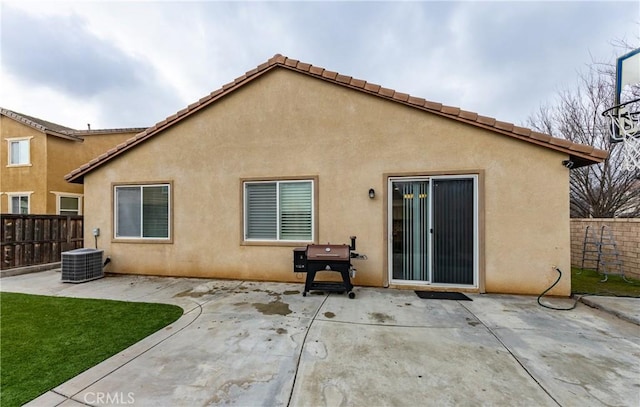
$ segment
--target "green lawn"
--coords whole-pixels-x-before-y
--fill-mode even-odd
[[[600,281],[605,277],[592,270],[581,270],[578,268],[572,268],[572,292],[575,294],[587,294],[607,296],[617,296],[640,297],[640,280],[627,278],[628,282],[624,281],[621,276],[615,275],[610,275],[605,283]]]
[[[115,301],[29,295],[3,292],[0,297],[0,405],[4,407],[20,405],[51,389],[104,360],[178,319],[184,313],[180,307],[164,304],[135,303]]]

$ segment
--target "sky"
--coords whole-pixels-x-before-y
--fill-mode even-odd
[[[640,2],[589,1],[383,2],[296,2],[138,1],[42,2],[0,0],[0,107],[78,129],[149,127],[279,54],[412,95],[521,125],[543,105],[551,105],[560,91],[577,87],[578,75],[595,62],[612,62],[625,51],[612,45],[621,41],[640,47]]]

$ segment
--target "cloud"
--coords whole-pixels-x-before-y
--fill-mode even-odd
[[[70,15],[39,17],[5,6],[2,11],[2,58],[3,68],[13,79],[33,88],[47,88],[59,94],[59,100],[70,98],[100,106],[97,115],[92,121],[98,123],[120,122],[117,127],[149,125],[150,117],[159,120],[179,106],[175,90],[158,80],[155,68],[150,64],[123,51],[112,43],[97,36],[89,30],[86,19],[74,14]],[[142,110],[147,114],[141,115]]]
[[[139,81],[138,61],[124,54],[110,44],[89,33],[83,20],[77,16],[41,18],[35,17],[6,6],[3,10],[2,39],[2,61],[7,70],[26,81],[51,87],[78,97],[93,96],[105,89],[121,86],[128,87]]]
[[[40,86],[58,92],[60,101],[74,98],[80,103],[93,106],[97,116],[90,119],[113,127],[149,125],[165,118],[278,53],[420,97],[521,124],[543,103],[577,79],[577,72],[591,62],[591,54],[604,61],[611,56],[611,41],[638,30],[628,3],[578,2],[126,2],[99,2],[12,3],[11,8],[3,4],[2,25],[3,77],[12,76],[27,95]],[[3,99],[18,98],[13,95],[0,95]],[[32,99],[32,105],[43,103]]]

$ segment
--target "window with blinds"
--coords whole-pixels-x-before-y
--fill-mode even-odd
[[[169,239],[170,186],[166,183],[157,185],[145,185],[135,186],[131,185],[115,187],[115,238],[122,238]]]
[[[245,182],[244,187],[245,227],[244,228],[245,240],[282,241],[313,241],[313,181],[309,180],[295,181],[255,182]]]

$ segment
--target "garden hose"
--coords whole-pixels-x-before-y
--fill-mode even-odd
[[[567,311],[575,309],[581,297],[576,298],[576,299],[573,305],[569,308],[559,308],[544,304],[539,300],[556,285],[560,280],[562,276],[562,271],[558,268],[556,266],[555,270],[559,273],[557,280],[548,288],[539,295],[537,299],[538,304],[543,307],[554,310],[565,311]]]

